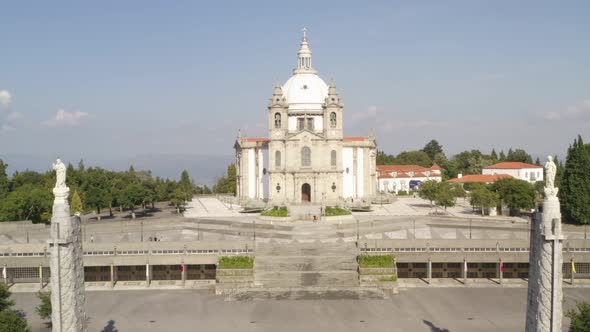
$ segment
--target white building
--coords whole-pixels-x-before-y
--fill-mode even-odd
[[[297,68],[293,70],[293,74],[283,86],[277,85],[270,99],[267,115],[268,123],[268,138],[248,138],[238,137],[234,147],[236,151],[237,195],[241,201],[256,200],[269,201],[277,205],[287,205],[308,202],[319,204],[338,204],[345,200],[370,199],[376,192],[376,142],[374,137],[343,137],[343,105],[333,82],[328,86],[317,74],[316,70],[312,67],[312,54],[305,32],[298,53]]]
[[[539,166],[521,162],[502,162],[482,168],[482,174],[486,175],[501,174],[506,174],[511,176],[514,178],[526,181],[530,183],[534,183],[538,181],[543,181],[544,177],[544,170],[542,166]]]
[[[416,190],[422,182],[433,180],[438,182],[442,181],[441,167],[435,163],[432,167],[428,168],[416,165],[377,165],[378,181],[378,190],[381,192],[386,192],[397,193],[400,191],[407,191]]]

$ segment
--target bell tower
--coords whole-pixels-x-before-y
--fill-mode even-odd
[[[332,81],[329,86],[328,95],[323,106],[324,110],[324,134],[326,138],[331,139],[343,139],[343,117],[342,115],[343,105],[336,90],[335,83]]]
[[[269,102],[268,111],[268,123],[269,139],[284,139],[287,131],[288,125],[288,106],[285,98],[283,94],[282,89],[278,82],[275,86],[273,94]]]

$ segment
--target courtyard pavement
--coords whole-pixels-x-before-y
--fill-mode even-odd
[[[227,302],[205,290],[123,291],[88,292],[86,296],[89,324],[88,331],[118,332],[183,331],[288,331],[336,331],[340,332],[353,331],[436,332],[483,332],[520,331],[524,330],[526,303],[526,288],[435,288],[431,289],[415,288],[403,290],[386,300],[324,300],[306,301],[276,300],[233,302]],[[34,310],[39,301],[34,293],[18,293],[11,296],[16,302],[16,308],[24,312],[33,332],[50,331],[39,319]],[[563,307],[569,310],[576,302],[590,299],[590,289],[564,289],[565,302]],[[568,320],[564,317],[564,331],[567,331]]]

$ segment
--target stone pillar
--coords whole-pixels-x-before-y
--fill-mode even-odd
[[[563,297],[562,290],[562,264],[563,266],[561,223],[560,205],[557,196],[557,188],[553,188],[553,181],[548,174],[548,184],[545,188],[546,197],[543,204],[543,213],[537,213],[533,219],[531,238],[531,249],[529,261],[529,279],[527,305],[526,332],[557,332],[562,330],[562,301]]]
[[[146,286],[149,287],[151,282],[151,267],[149,263],[146,263]]]
[[[575,284],[574,283],[575,275],[574,277],[574,272],[572,267],[574,266],[574,261],[572,257],[570,260],[570,277],[571,285]]]
[[[43,287],[43,268],[41,263],[39,266],[39,275],[40,291]]]
[[[428,259],[427,268],[427,272],[428,284],[431,285],[432,275],[432,263],[430,258]]]
[[[8,273],[7,266],[8,265],[4,264],[2,272],[3,274],[3,280],[6,285],[8,284]]]
[[[185,287],[186,279],[186,267],[183,261],[181,264],[181,272],[182,286]]]
[[[68,200],[69,190],[65,184],[66,166],[58,159],[55,165],[57,183],[53,191],[55,197],[51,222],[51,239],[48,241],[51,253],[50,259],[51,279],[52,325],[52,332],[73,332],[86,331],[85,295],[83,257],[80,221],[80,216],[71,217]]]
[[[463,284],[466,285],[467,283],[467,262],[465,258],[463,261],[462,271],[463,279]]]
[[[504,284],[503,283],[503,262],[501,258],[499,260],[498,270],[499,280],[500,285]]]
[[[110,278],[111,288],[114,288],[115,282],[115,267],[113,263],[111,263],[110,266]]]

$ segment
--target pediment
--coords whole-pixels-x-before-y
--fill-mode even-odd
[[[321,140],[325,139],[323,136],[308,130],[304,130],[292,135],[287,139],[292,140],[299,140],[304,142],[308,141],[317,140]]]

